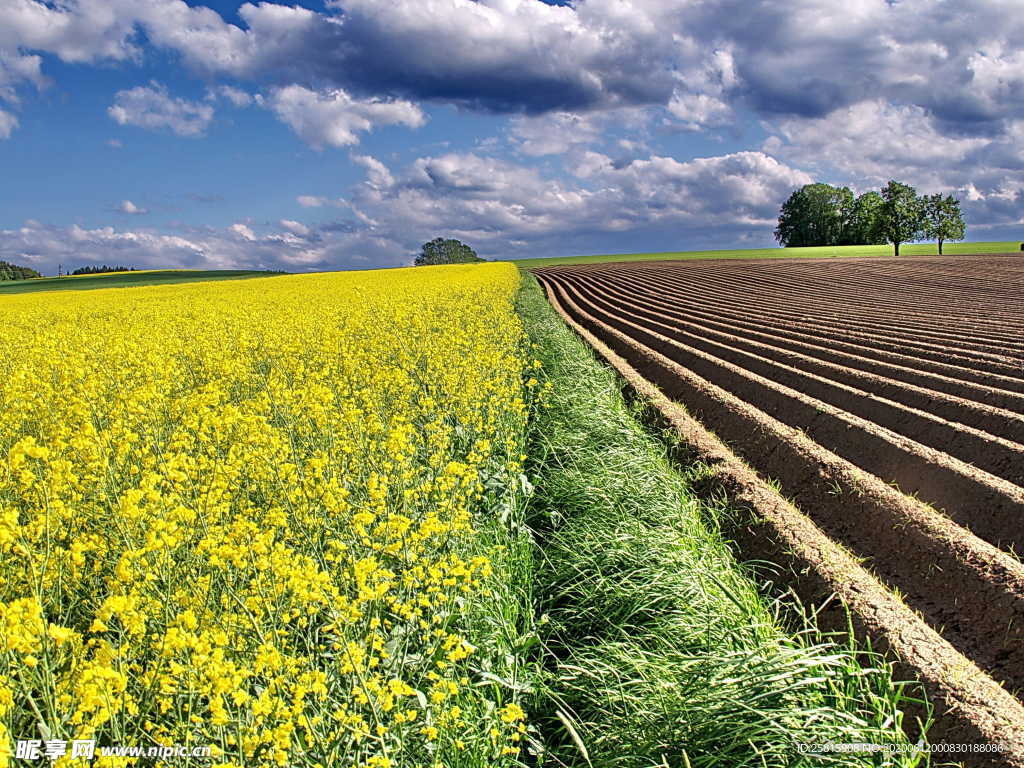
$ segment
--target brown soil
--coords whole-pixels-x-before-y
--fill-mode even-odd
[[[618,306],[613,308],[563,280],[558,284],[593,317],[680,364],[690,372],[754,405],[770,416],[801,430],[825,447],[864,469],[945,510],[950,516],[993,544],[1009,549],[1019,542],[1024,545],[1024,489],[967,463],[896,432],[897,424],[881,426],[882,403],[867,397],[862,404],[874,414],[867,419],[813,397],[796,388],[777,383],[729,359],[732,355],[719,349],[714,355],[680,340],[682,333],[670,327],[648,328],[652,323],[640,324],[636,315]],[[711,405],[705,413],[694,407],[695,414],[716,429],[717,405]],[[786,373],[776,365],[776,376]]]
[[[980,402],[1024,412],[1024,384],[1018,374],[1007,376],[991,371],[980,371],[968,366],[914,357],[905,345],[902,352],[891,352],[861,343],[840,330],[802,329],[791,320],[777,315],[778,302],[743,292],[743,286],[737,286],[738,295],[722,294],[706,290],[704,284],[677,283],[678,277],[668,272],[660,277],[636,275],[623,268],[619,273],[609,270],[593,270],[593,274],[564,271],[566,277],[584,278],[590,281],[601,279],[623,283],[630,293],[648,296],[652,292],[681,309],[700,310],[754,330],[768,333],[809,347],[835,361],[896,378],[910,375],[913,382],[970,398],[975,394]],[[835,314],[825,303],[815,309],[803,310],[799,317],[814,317],[813,312]],[[758,312],[750,306],[763,308]]]
[[[813,339],[819,343],[792,341],[789,337],[762,330],[767,325],[756,321],[744,323],[737,312],[719,315],[686,309],[689,302],[677,299],[667,302],[625,279],[613,284],[602,277],[594,277],[587,283],[610,294],[627,296],[636,305],[650,308],[677,322],[680,327],[699,326],[703,332],[713,336],[715,332],[732,335],[733,343],[741,348],[761,351],[765,355],[810,372],[852,384],[869,393],[905,404],[1018,443],[1024,443],[1024,415],[929,388],[927,379],[922,380],[922,385],[910,383],[915,371],[907,368],[905,380],[895,379],[845,364],[850,362],[819,342],[828,337],[823,333]],[[979,385],[977,389],[987,395],[986,388]]]
[[[886,426],[897,425],[897,432],[949,453],[1017,484],[1024,480],[1024,446],[961,423],[950,422],[944,415],[933,413],[935,394],[918,398],[918,408],[910,407],[885,394],[897,396],[906,386],[866,373],[835,364],[812,360],[796,353],[727,332],[722,324],[697,324],[680,318],[679,313],[653,311],[650,303],[621,292],[589,284],[575,288],[590,301],[606,310],[627,312],[631,320],[722,359],[738,364],[753,372]],[[988,425],[998,429],[1007,419],[999,411],[983,406],[970,407],[970,401],[958,400],[939,394],[948,411],[967,416],[995,416],[987,420]],[[1024,418],[1009,419],[1010,425],[1024,431]]]

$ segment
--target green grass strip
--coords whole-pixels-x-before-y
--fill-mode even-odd
[[[683,260],[706,259],[772,259],[893,256],[893,247],[889,245],[857,245],[853,246],[828,246],[787,248],[775,247],[755,249],[713,250],[623,254],[586,255],[562,257],[518,259],[514,261],[520,268],[529,269],[546,266],[573,264],[633,261]],[[944,255],[1011,253],[1020,253],[1020,241],[986,241],[982,242],[960,242],[944,244]],[[938,254],[936,243],[912,243],[902,245],[900,251],[901,256]]]
[[[686,477],[671,466],[666,445],[642,427],[621,395],[617,377],[564,325],[545,300],[533,277],[526,275],[518,306],[541,366],[537,377],[546,392],[532,424],[529,471],[535,486],[527,514],[538,548],[534,593],[547,672],[546,688],[531,716],[547,742],[545,764],[625,768],[659,766],[743,766],[928,765],[925,755],[801,754],[796,744],[835,742],[908,743],[900,728],[903,691],[876,656],[860,654],[872,667],[863,666],[850,648],[830,643],[810,628],[796,633],[783,629],[781,604],[765,598],[706,519],[715,512],[698,500]]]
[[[155,285],[175,284],[198,281],[208,281],[268,277],[286,273],[273,271],[237,270],[156,270],[129,272],[105,273],[76,276],[38,278],[26,280],[0,282],[0,295],[60,290],[87,290],[109,288],[122,288]]]

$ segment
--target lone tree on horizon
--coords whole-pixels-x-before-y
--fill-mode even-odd
[[[918,197],[915,189],[911,186],[891,180],[881,191],[883,202],[879,212],[881,229],[887,241],[894,245],[894,255],[899,257],[899,248],[901,243],[922,239],[924,232],[924,207],[922,199]]]
[[[469,246],[456,239],[447,239],[438,237],[422,245],[421,252],[414,260],[415,266],[481,262],[485,260],[478,257],[475,251]]]
[[[965,235],[965,225],[960,208],[960,201],[950,195],[943,196],[937,193],[924,198],[924,235],[930,239],[936,239],[938,246],[938,254],[942,256],[944,240],[962,240]]]

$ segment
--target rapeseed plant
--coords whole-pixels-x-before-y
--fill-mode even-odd
[[[519,475],[528,407],[523,333],[512,306],[519,276],[509,264],[280,277],[233,282],[11,296],[0,305],[0,482],[0,743],[20,739],[96,739],[98,743],[213,745],[215,766],[310,766],[515,765],[526,733],[525,715],[512,694],[480,676],[503,656],[491,639],[471,634],[472,617],[491,598],[492,560],[475,535],[480,520]],[[94,765],[123,765],[132,759],[105,757]],[[78,764],[65,755],[55,765]]]

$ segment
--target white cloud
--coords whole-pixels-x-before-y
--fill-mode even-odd
[[[300,238],[287,231],[258,235],[246,225],[238,223],[226,229],[190,228],[174,235],[146,229],[120,229],[112,227],[83,228],[76,225],[66,228],[49,226],[30,220],[17,229],[0,229],[0,259],[34,267],[48,274],[55,274],[59,264],[69,267],[94,263],[117,263],[143,268],[189,267],[203,269],[281,269],[295,271],[404,265],[411,262],[411,254],[401,245],[383,235],[365,232],[335,231],[324,237],[312,232],[309,238]]]
[[[307,226],[297,221],[286,219],[279,220],[279,226],[290,233],[299,237],[307,237],[311,231]]]
[[[13,115],[3,110],[0,110],[0,140],[9,138],[12,132],[18,127],[19,123],[18,119]]]
[[[256,241],[256,236],[252,229],[246,225],[241,223],[234,223],[229,227],[229,231],[247,241]]]
[[[789,118],[763,124],[772,134],[764,143],[763,150],[791,162],[800,162],[823,179],[852,186],[859,191],[883,185],[892,178],[914,185],[920,193],[949,192],[961,198],[969,229],[1016,225],[1024,216],[1024,181],[1020,180],[1024,164],[1024,119],[1005,120],[1001,131],[991,135],[944,133],[941,122],[921,106],[891,104],[878,98],[861,102],[816,119]]]
[[[668,112],[678,121],[677,126],[685,130],[696,131],[727,125],[734,120],[733,108],[729,102],[733,91],[740,82],[731,48],[720,48],[713,51],[708,59],[685,71],[677,73],[678,83],[667,105]]]
[[[356,133],[370,131],[376,125],[404,125],[413,128],[423,125],[426,119],[420,108],[408,101],[371,99],[359,100],[340,89],[318,92],[295,84],[273,90],[269,103],[270,109],[306,143],[318,149],[326,145],[338,147],[357,144],[359,140]]]
[[[49,79],[44,76],[41,71],[41,57],[36,55],[23,55],[0,49],[0,99],[12,103],[19,103],[16,87],[25,82],[31,83],[38,90],[42,90],[49,85]]]
[[[104,59],[121,60],[139,55],[138,49],[130,40],[137,17],[130,10],[132,4],[124,0],[75,0],[71,2],[47,3],[30,0],[5,0],[2,9],[3,23],[0,27],[0,49],[13,50],[20,48],[50,52],[67,62],[88,62]],[[140,7],[149,3],[139,2]]]
[[[356,163],[363,166],[367,169],[367,174],[366,183],[375,188],[383,188],[392,186],[395,181],[389,169],[381,162],[372,156],[352,155],[351,159]]]
[[[947,136],[938,131],[928,112],[919,106],[897,106],[881,100],[868,100],[837,110],[821,118],[811,119],[790,118],[767,124],[767,128],[775,130],[776,136],[766,145],[766,149],[792,159],[803,158],[805,163],[824,168],[833,168],[847,174],[865,177],[874,182],[882,182],[896,175],[904,176],[959,163],[976,150],[991,142],[991,138]]]
[[[136,206],[132,201],[125,199],[116,207],[119,212],[131,215],[144,215],[149,213],[148,209],[147,209]]]
[[[121,125],[131,125],[152,129],[166,128],[181,137],[193,137],[202,135],[214,117],[214,108],[208,104],[193,102],[170,96],[165,86],[152,80],[150,85],[116,92],[114,104],[108,108],[108,115]]]
[[[992,122],[1008,111],[1024,117],[1024,57],[1019,44],[1024,32],[1019,0],[976,0],[967,8],[940,2],[852,0],[837,14],[832,0],[679,2],[675,0],[593,0],[557,6],[534,0],[348,0],[328,3],[326,12],[267,2],[241,4],[242,27],[227,22],[214,10],[177,0],[4,0],[0,51],[47,51],[67,61],[138,60],[143,56],[136,30],[141,27],[149,44],[178,53],[187,66],[205,75],[257,79],[416,101],[432,100],[513,113],[576,112],[644,105],[668,106],[684,127],[722,124],[739,102],[768,114],[816,116],[873,97],[925,107],[943,120]]]
[[[212,101],[221,100],[227,101],[237,108],[244,108],[254,104],[262,105],[264,100],[260,94],[251,94],[244,90],[228,85],[218,85],[207,89],[207,99]]]
[[[602,233],[631,233],[631,237],[645,237],[653,231],[674,231],[680,239],[697,230],[717,232],[719,238],[755,228],[763,231],[773,223],[780,203],[794,187],[811,181],[811,177],[760,152],[748,152],[684,161],[658,156],[636,159],[619,168],[609,157],[588,151],[581,160],[580,183],[569,183],[542,175],[537,169],[520,166],[491,157],[456,153],[418,159],[386,186],[369,179],[352,194],[353,209],[364,216],[370,231],[387,232],[412,247],[416,241],[444,231],[479,244],[486,253],[508,254],[508,250],[590,236],[599,240]]]
[[[510,121],[510,130],[515,146],[521,153],[531,156],[539,156],[563,154],[576,146],[591,144],[599,140],[602,134],[602,121],[595,115],[586,115],[567,112],[554,112],[543,116],[515,116]]]
[[[680,126],[686,130],[697,131],[728,124],[732,119],[733,111],[730,105],[721,99],[706,93],[687,91],[676,91],[667,107],[670,114],[680,121]]]

